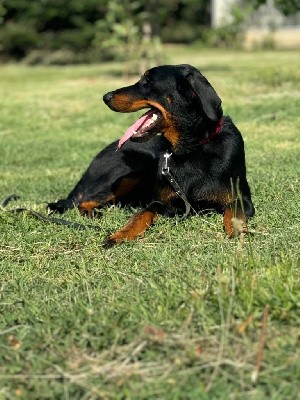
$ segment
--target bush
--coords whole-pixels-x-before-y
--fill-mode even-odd
[[[0,39],[1,53],[11,56],[15,58],[20,59],[25,56],[28,51],[38,45],[39,37],[37,32],[33,28],[22,23],[8,23],[0,28]]]
[[[67,29],[55,32],[51,31],[41,33],[40,43],[40,47],[54,50],[58,50],[62,48],[67,48],[74,51],[81,51],[90,48],[95,35],[95,27],[91,26],[86,26],[81,29]]]
[[[23,59],[23,62],[28,65],[36,65],[40,64],[47,65],[58,65],[79,64],[83,64],[95,62],[99,62],[101,59],[99,52],[91,49],[84,51],[79,52],[75,52],[69,49],[63,48],[59,50],[34,50],[30,51],[28,55]]]
[[[206,45],[210,47],[233,48],[241,48],[243,44],[244,40],[244,36],[241,30],[237,29],[235,25],[226,25],[228,26],[213,29],[209,28],[203,31],[203,41]]]
[[[235,48],[239,49],[243,47],[244,37],[244,23],[253,10],[252,4],[245,4],[241,7],[240,5],[234,5],[231,10],[232,22],[228,24],[215,29],[208,28],[204,32],[203,39],[205,43],[209,46],[218,47]]]
[[[183,21],[179,22],[172,26],[168,25],[162,28],[161,33],[161,38],[162,42],[169,43],[190,43],[197,39],[199,35],[199,30],[195,26]]]

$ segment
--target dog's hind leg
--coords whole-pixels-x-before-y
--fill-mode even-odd
[[[87,198],[79,202],[78,207],[81,214],[91,218],[95,215],[95,210],[110,204],[115,204],[119,202],[124,203],[130,202],[129,199],[131,195],[134,197],[135,192],[140,186],[141,178],[136,174],[132,174],[127,176],[121,177],[115,182],[111,186],[104,185],[101,192],[96,195]]]

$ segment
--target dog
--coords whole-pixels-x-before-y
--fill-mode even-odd
[[[193,66],[187,64],[157,66],[146,71],[139,81],[132,85],[109,92],[103,96],[104,103],[113,111],[127,113],[147,109],[145,113],[127,130],[120,140],[110,144],[96,156],[78,183],[66,198],[47,205],[51,211],[62,213],[73,207],[77,207],[82,214],[92,217],[98,209],[109,204],[133,205],[143,207],[135,213],[126,225],[106,238],[103,246],[107,248],[119,243],[140,237],[157,219],[159,215],[169,216],[182,215],[186,216],[189,212],[198,213],[213,210],[223,214],[223,227],[228,236],[232,237],[236,231],[245,232],[247,219],[255,213],[247,180],[243,137],[229,116],[223,116],[220,98],[206,78]]]

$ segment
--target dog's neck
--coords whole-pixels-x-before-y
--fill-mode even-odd
[[[180,138],[178,143],[175,148],[172,145],[172,152],[176,155],[180,156],[190,154],[194,152],[199,150],[202,145],[209,143],[221,130],[223,126],[224,122],[224,118],[222,116],[217,123],[208,123],[208,121],[201,120],[199,123],[194,125],[192,129],[186,130],[186,132],[179,135]]]
[[[201,144],[205,144],[207,143],[215,136],[219,133],[223,125],[224,121],[223,116],[219,121],[217,125],[217,126],[210,130],[207,130],[207,131],[204,138],[201,139],[199,143]]]

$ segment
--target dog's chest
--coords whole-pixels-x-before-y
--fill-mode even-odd
[[[219,177],[212,172],[208,165],[201,160],[197,159],[180,159],[172,155],[166,159],[165,155],[160,159],[159,166],[159,174],[162,186],[169,186],[176,192],[182,192],[192,204],[205,201],[215,203],[220,203],[219,199],[220,195],[220,188],[222,185],[222,192],[227,192],[221,183]],[[162,172],[167,168],[168,174]]]
[[[169,185],[176,188],[179,187],[183,193],[191,198],[195,199],[200,196],[201,190],[203,183],[205,179],[203,168],[201,163],[186,159],[179,159],[171,153],[166,152],[160,159],[159,166],[158,170],[159,178],[163,185]]]

